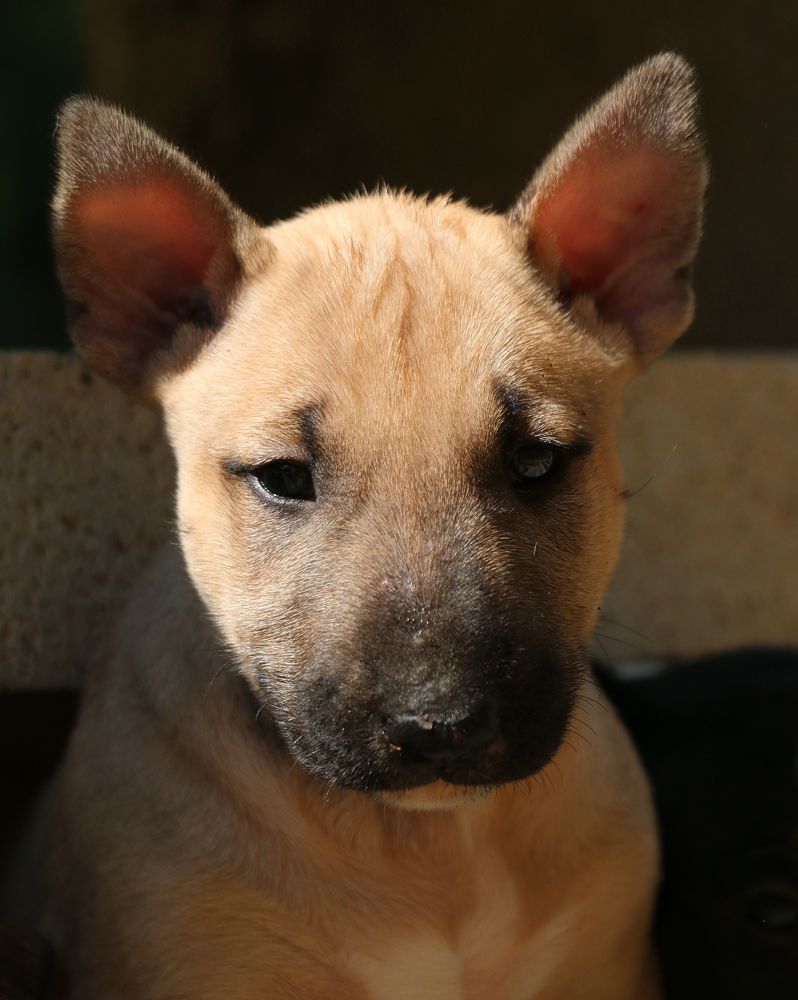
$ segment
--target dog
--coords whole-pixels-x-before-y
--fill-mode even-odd
[[[682,1000],[721,997],[725,1000],[788,1000],[798,992],[798,747],[798,650],[757,648],[720,654],[672,667],[655,676],[623,681],[606,672],[598,676],[631,732],[652,781],[661,834],[664,876],[658,902],[655,932],[667,996]]]
[[[624,384],[688,327],[693,307],[690,271],[699,239],[707,171],[692,71],[679,56],[663,53],[632,70],[567,131],[507,216],[477,210],[462,202],[384,191],[327,204],[265,229],[255,224],[189,159],[132,117],[93,99],[77,98],[64,105],[58,122],[59,177],[54,202],[54,241],[74,342],[88,366],[161,411],[176,458],[179,547],[166,552],[138,587],[106,653],[97,656],[61,778],[53,833],[54,915],[74,995],[82,1000],[453,998],[642,1000],[660,995],[650,924],[658,873],[658,845],[648,785],[629,738],[591,679],[585,652],[618,551],[625,499],[614,433]]]

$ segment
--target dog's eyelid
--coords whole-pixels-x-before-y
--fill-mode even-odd
[[[539,444],[543,446],[550,447],[564,454],[576,457],[588,454],[593,450],[594,444],[592,440],[586,437],[564,438],[559,436],[534,433],[528,440],[527,444]]]
[[[315,478],[317,467],[316,462],[303,453],[299,453],[291,449],[276,449],[268,454],[251,459],[238,459],[232,458],[223,460],[221,466],[223,473],[229,477],[243,479],[254,476],[263,468],[271,464],[282,463],[306,467]]]
[[[320,423],[323,410],[321,405],[313,404],[297,408],[287,417],[271,423],[268,435],[271,441],[264,438],[262,442],[254,444],[251,451],[243,449],[244,454],[240,456],[224,456],[221,461],[222,470],[229,475],[238,476],[254,472],[270,462],[282,462],[306,465],[314,472],[325,454],[320,434]]]
[[[576,456],[586,454],[594,447],[590,437],[577,429],[562,433],[552,428],[555,423],[562,427],[573,421],[574,426],[578,428],[578,421],[572,413],[552,402],[536,398],[526,390],[510,389],[498,383],[494,389],[500,410],[500,422],[503,433],[520,443],[532,444],[536,443],[554,448],[561,452]]]
[[[550,448],[562,457],[575,458],[587,455],[594,449],[594,441],[586,436],[573,436],[543,432],[538,428],[523,427],[512,431],[507,444],[509,451],[538,446],[542,448]]]
[[[221,461],[221,467],[224,473],[233,477],[239,477],[251,472],[253,468],[258,467],[248,462],[243,461],[236,459],[229,458]]]

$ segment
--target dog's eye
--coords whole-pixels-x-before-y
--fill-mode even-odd
[[[298,462],[277,460],[264,464],[250,473],[259,486],[269,494],[275,497],[290,500],[313,501],[316,497],[311,469],[306,465]]]
[[[512,456],[511,469],[514,485],[518,488],[522,488],[547,476],[555,466],[557,461],[557,449],[553,446],[540,441],[520,447]]]

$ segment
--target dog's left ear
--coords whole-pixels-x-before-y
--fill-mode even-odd
[[[220,187],[185,155],[138,120],[101,101],[80,97],[69,100],[60,111],[56,137],[58,148],[58,182],[53,202],[53,232],[59,274],[70,308],[71,336],[79,352],[93,369],[137,395],[151,396],[157,375],[166,367],[187,363],[222,323],[245,280],[260,270],[269,258],[269,244],[258,226],[230,201]]]
[[[512,218],[528,230],[531,255],[557,295],[567,302],[587,295],[601,319],[623,325],[641,364],[660,353],[688,327],[693,315],[691,268],[701,233],[703,198],[709,172],[697,120],[697,96],[692,70],[680,56],[663,53],[633,69],[574,124],[540,168],[512,211]]]

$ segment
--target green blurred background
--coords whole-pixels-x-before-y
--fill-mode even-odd
[[[794,281],[798,170],[797,99],[798,2],[701,0],[544,3],[503,0],[452,3],[304,2],[285,0],[34,0],[4,8],[0,217],[0,280],[6,315],[0,342],[5,347],[67,347],[48,243],[47,204],[52,183],[52,133],[56,108],[64,96],[81,89],[109,98],[142,116],[200,160],[245,208],[264,222],[291,214],[308,203],[383,181],[421,191],[452,191],[479,204],[505,208],[569,120],[631,64],[667,47],[683,52],[696,64],[701,82],[713,169],[706,238],[698,271],[699,312],[685,347],[793,347],[797,344]]]

